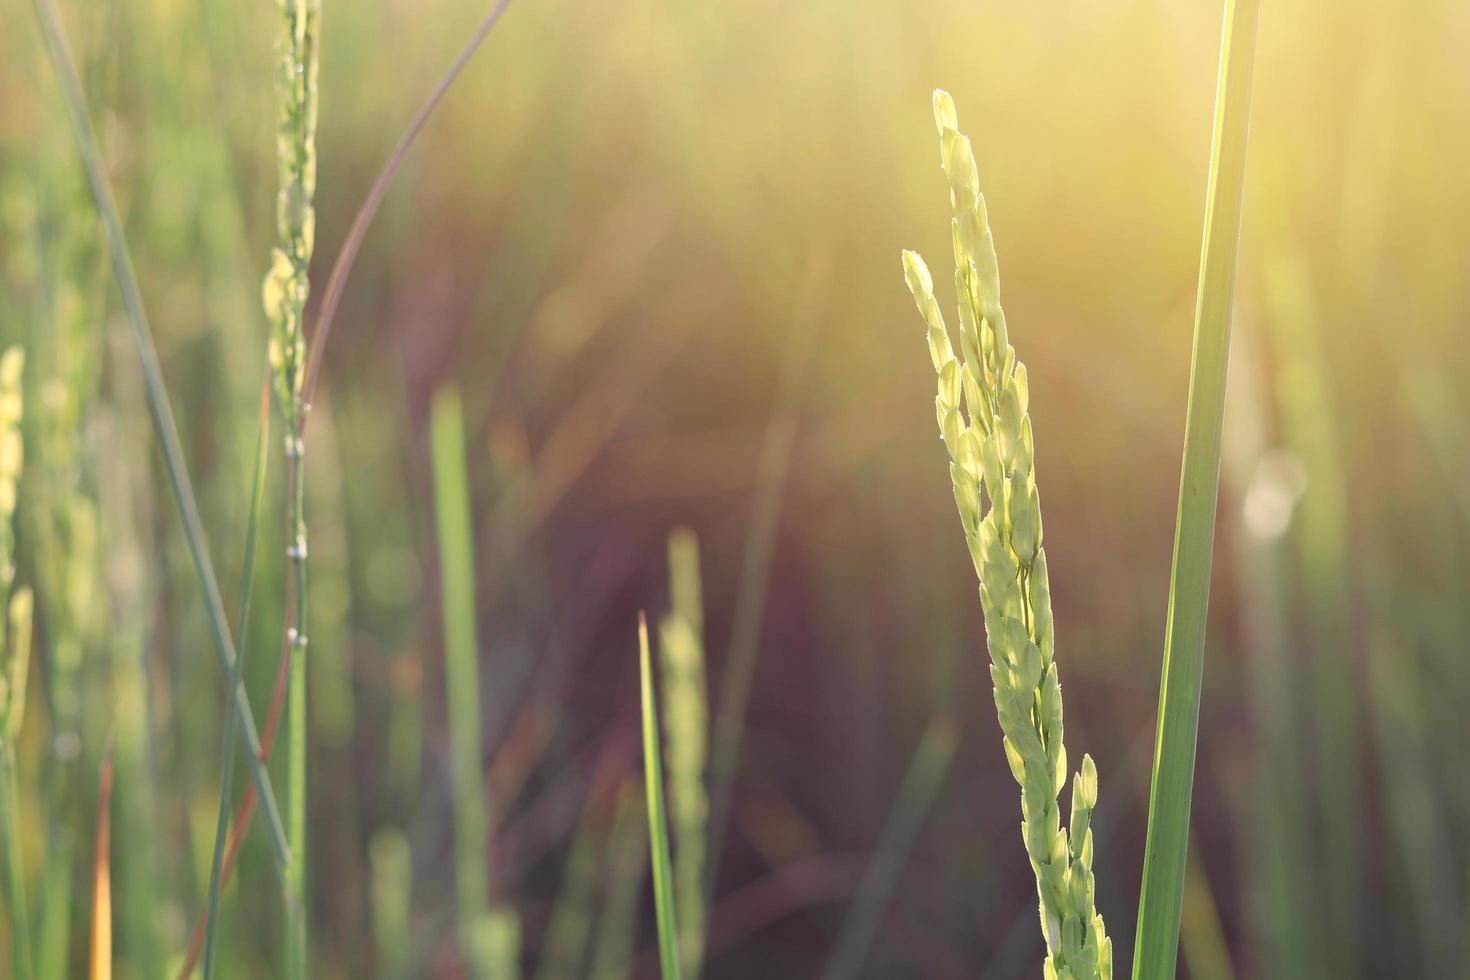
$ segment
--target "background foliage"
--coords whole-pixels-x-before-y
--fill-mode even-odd
[[[651,893],[619,861],[642,828],[624,779],[639,774],[635,613],[668,609],[665,537],[678,524],[698,532],[712,699],[737,630],[742,557],[763,496],[779,502],[746,734],[707,929],[707,976],[812,975],[826,962],[922,735],[937,715],[960,719],[958,751],[879,916],[869,976],[1030,976],[1041,953],[1032,885],[991,703],[978,604],[932,429],[932,373],[895,258],[900,244],[943,256],[945,204],[928,105],[935,84],[953,91],[975,144],[1004,273],[1010,332],[1027,359],[1072,751],[1098,759],[1097,900],[1119,950],[1132,949],[1219,25],[1215,7],[1148,1],[1055,5],[519,0],[442,106],[385,203],[348,287],[310,430],[312,955],[323,975],[456,975],[450,771],[428,423],[433,392],[451,381],[463,392],[473,519],[493,901],[517,907],[527,970],[538,964],[565,866],[596,863],[592,899],[606,918],[633,895],[638,969],[655,970]],[[1441,0],[1395,7],[1317,0],[1265,9],[1260,31],[1182,962],[1191,977],[1452,975],[1470,968],[1470,785],[1462,767],[1470,529],[1469,268],[1470,10]],[[69,933],[39,934],[42,963],[83,955],[99,761],[115,734],[114,885],[119,976],[154,976],[177,958],[204,900],[217,790],[222,684],[79,164],[31,13],[20,3],[0,11],[0,338],[27,347],[17,580],[36,589],[36,655],[18,765],[29,891],[74,906]],[[108,0],[64,8],[149,308],[227,602],[238,595],[265,338],[258,288],[275,233],[273,5]],[[385,153],[484,10],[448,3],[328,4],[322,17],[316,286]],[[279,967],[279,885],[258,826],[225,899],[220,959],[246,976]],[[270,702],[284,589],[281,472],[271,472],[246,678],[258,711]],[[774,425],[790,469],[760,460]]]

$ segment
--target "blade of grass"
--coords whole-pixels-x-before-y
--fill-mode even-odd
[[[291,662],[291,643],[286,640],[279,658],[272,698],[261,733],[260,759],[262,763],[268,762],[278,724],[284,709]],[[228,884],[256,806],[256,785],[252,782],[246,786],[243,798],[235,813],[223,862],[221,876],[221,888]],[[196,918],[184,960],[177,974],[179,980],[188,980],[202,955],[208,921],[206,908]],[[287,583],[287,609],[289,614],[293,603],[291,583]]]
[[[479,651],[475,615],[474,542],[461,405],[458,391],[447,386],[435,394],[431,409],[431,454],[440,565],[446,686],[455,808],[453,819],[458,928],[461,951],[479,976],[487,973],[490,964],[474,964],[478,945],[476,938],[486,920],[489,894],[486,853],[488,823],[485,809],[478,663]]]
[[[122,226],[102,164],[101,153],[86,109],[81,87],[54,0],[34,0],[36,10],[49,55],[61,85],[72,128],[96,206],[105,229],[114,272],[138,352],[152,425],[162,452],[170,486],[181,515],[188,549],[204,598],[214,644],[223,674],[232,675],[236,656],[216,578],[160,366]],[[244,686],[237,685],[234,693],[236,708],[242,723],[251,775],[263,808],[273,857],[283,876],[292,860],[268,771],[260,755],[260,741]]]
[[[228,690],[240,685],[246,651],[245,645],[252,596],[257,532],[264,494],[269,438],[269,381],[262,386],[251,499],[248,515],[235,643],[238,652]],[[225,729],[221,751],[221,787],[208,891],[207,925],[203,958],[203,975],[207,980],[213,976],[220,902],[222,869],[229,819],[236,741],[239,718],[236,704],[227,701]]]
[[[872,944],[882,912],[889,899],[921,825],[949,773],[958,740],[958,729],[952,717],[940,714],[931,721],[923,735],[896,795],[875,852],[822,975],[825,980],[840,980],[857,977]]]
[[[662,976],[667,980],[680,980],[681,975],[676,914],[674,904],[671,861],[664,796],[658,720],[651,672],[648,633],[646,619],[640,612],[639,627],[641,711],[646,793],[659,950]]]
[[[1172,570],[1145,856],[1133,968],[1134,980],[1171,977],[1175,969],[1186,862],[1218,486],[1225,387],[1246,150],[1258,0],[1226,0],[1191,368],[1185,439]]]

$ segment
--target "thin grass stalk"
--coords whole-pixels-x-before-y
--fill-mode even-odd
[[[640,679],[644,775],[660,963],[663,980],[680,980],[682,975],[667,816],[665,802],[658,719],[650,660],[648,632],[645,617],[640,613],[638,633],[640,658]]]
[[[33,0],[52,65],[60,81],[69,117],[95,203],[107,237],[113,268],[138,353],[153,431],[160,447],[173,496],[180,512],[189,553],[203,594],[212,640],[224,675],[232,674],[236,654],[174,419],[121,222],[111,192],[55,0]],[[260,740],[243,684],[235,688],[236,710],[240,715],[251,776],[265,814],[273,861],[284,876],[293,860],[267,770],[260,756]]]
[[[478,638],[475,609],[474,537],[460,396],[454,388],[442,388],[433,399],[430,422],[435,514],[439,550],[445,659],[446,697],[449,715],[451,765],[454,793],[454,850],[458,932],[462,953],[476,976],[491,976],[505,950],[496,950],[495,921],[490,909],[486,842],[488,833],[483,772]]]
[[[242,568],[240,605],[237,613],[236,646],[238,654],[228,690],[241,683],[246,651],[246,642],[253,587],[258,524],[263,502],[268,453],[269,428],[269,403],[267,387],[262,389],[251,496]],[[213,978],[220,906],[222,869],[229,821],[238,720],[234,704],[228,701],[221,753],[221,786],[208,889],[207,922],[203,959],[203,977]]]
[[[941,146],[941,162],[950,185],[955,281],[959,302],[961,359],[956,357],[924,261],[912,251],[902,253],[906,281],[927,326],[931,360],[939,378],[935,414],[947,453],[955,500],[980,588],[996,707],[1006,758],[1021,789],[1022,836],[1037,882],[1040,924],[1046,945],[1046,980],[1080,980],[1112,977],[1112,943],[1095,908],[1091,822],[1097,795],[1097,770],[1088,755],[1073,780],[1070,822],[1064,831],[1058,799],[1068,770],[1048,571],[1036,476],[1027,369],[1011,345],[1001,301],[998,262],[971,143],[958,129],[957,111],[949,93],[936,89],[932,103]]]
[[[1217,497],[1231,317],[1243,188],[1258,5],[1256,0],[1227,0],[1223,23],[1212,150],[1194,334],[1183,459],[1167,621],[1145,855],[1133,967],[1134,980],[1172,977],[1175,969],[1186,862]]]
[[[286,924],[286,976],[299,980],[307,975],[308,912],[305,868],[307,789],[307,678],[310,617],[303,430],[307,403],[303,395],[305,368],[304,310],[309,290],[309,266],[314,247],[315,215],[313,204],[317,167],[315,135],[317,117],[319,0],[280,0],[280,31],[277,42],[277,85],[279,101],[277,144],[278,193],[276,218],[279,237],[263,287],[264,308],[272,327],[269,351],[279,403],[284,417],[288,543],[286,553],[296,603],[287,618],[287,637],[291,664],[288,691],[288,835],[296,863],[287,881]]]
[[[941,715],[930,720],[895,797],[875,851],[822,974],[823,980],[849,980],[858,976],[869,953],[884,909],[890,898],[924,819],[929,812],[950,771],[958,741],[958,727],[952,717]]]
[[[345,285],[367,231],[391,182],[432,113],[482,43],[509,7],[510,0],[497,0],[416,113],[381,169],[355,218],[331,271],[313,336],[306,374],[304,400],[309,405],[314,393],[325,349]]]
[[[267,717],[261,731],[261,746],[259,758],[263,763],[268,762],[281,715],[284,711],[291,664],[289,643],[283,643]],[[233,818],[221,873],[221,887],[227,887],[257,803],[255,784],[246,785],[243,798]],[[187,980],[192,974],[202,954],[208,923],[207,908],[196,918],[184,959],[177,975],[180,980]],[[288,619],[294,604],[294,595],[288,583],[287,598]]]

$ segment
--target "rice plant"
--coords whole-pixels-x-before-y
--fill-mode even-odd
[[[933,102],[943,169],[949,180],[962,361],[955,356],[926,265],[916,252],[903,252],[904,276],[927,326],[930,355],[938,377],[937,415],[964,534],[979,581],[1005,756],[1022,791],[1023,840],[1036,877],[1048,978],[1111,977],[1112,945],[1094,905],[1093,850],[1089,825],[1097,796],[1097,771],[1089,755],[1073,779],[1070,822],[1064,831],[1057,797],[1066,780],[1067,766],[1049,584],[1035,474],[1027,372],[1011,344],[1000,300],[997,259],[970,140],[959,131],[955,104],[947,92],[935,90]]]
[[[291,570],[290,588],[295,604],[288,603],[287,640],[291,663],[288,696],[288,833],[294,860],[287,880],[287,976],[298,980],[308,974],[307,952],[308,922],[306,875],[307,735],[309,591],[303,430],[309,405],[303,396],[306,362],[304,311],[309,289],[308,273],[315,237],[316,134],[320,0],[280,0],[277,86],[279,103],[277,145],[278,188],[276,218],[279,245],[273,250],[263,289],[264,307],[272,329],[269,350],[277,397],[284,417],[288,540],[286,554]]]

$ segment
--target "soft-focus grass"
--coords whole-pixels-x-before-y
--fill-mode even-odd
[[[571,2],[515,3],[439,108],[382,204],[343,296],[314,411],[308,492],[315,538],[314,667],[337,659],[353,704],[310,717],[311,814],[352,813],[311,855],[313,965],[324,973],[440,976],[454,970],[453,809],[437,605],[428,404],[446,382],[463,390],[476,557],[511,571],[481,578],[476,612],[485,647],[524,667],[511,686],[487,656],[482,756],[494,769],[523,706],[534,705],[551,732],[540,754],[522,748],[523,788],[488,813],[497,884],[524,915],[526,967],[535,970],[583,805],[614,827],[614,794],[583,802],[603,747],[636,779],[636,676],[626,652],[635,609],[663,607],[665,535],[685,523],[703,544],[710,697],[722,702],[734,634],[756,659],[710,905],[708,977],[814,974],[828,960],[939,690],[956,705],[984,704],[988,681],[965,656],[982,638],[945,488],[923,478],[935,453],[908,298],[890,273],[894,247],[948,248],[933,214],[937,160],[916,105],[941,84],[964,106],[1005,248],[1008,314],[1024,327],[1043,462],[1058,630],[1069,639],[1068,728],[1106,766],[1098,898],[1120,951],[1129,950],[1145,814],[1131,747],[1150,740],[1183,414],[1219,8],[1136,3],[1058,10],[1044,6],[754,1],[731,9]],[[1191,824],[1238,975],[1287,974],[1323,937],[1312,919],[1348,907],[1373,928],[1360,973],[1464,971],[1470,791],[1433,752],[1459,743],[1458,706],[1470,696],[1461,590],[1469,540],[1460,447],[1470,444],[1463,268],[1470,267],[1470,82],[1461,5],[1431,0],[1387,12],[1362,0],[1311,0],[1263,11],[1235,319],[1256,340],[1258,441],[1243,453],[1240,493],[1223,487]],[[118,975],[163,975],[205,907],[224,718],[210,634],[69,122],[30,9],[0,8],[0,342],[28,347],[27,479],[96,502],[96,551],[45,529],[40,502],[22,487],[17,581],[41,587],[64,549],[94,582],[74,678],[83,720],[66,820],[47,821],[57,641],[79,607],[50,586],[36,593],[36,655],[24,730],[14,744],[22,868],[33,914],[43,910],[47,851],[70,836],[71,946],[81,950],[96,774],[109,722],[119,725],[113,854]],[[264,324],[258,287],[274,232],[274,5],[62,2],[224,596],[237,596]],[[1014,801],[983,716],[964,723],[947,791],[925,821],[876,921],[866,969],[873,976],[1023,975],[1038,953],[1031,868],[1014,846]],[[393,141],[490,5],[450,0],[429,21],[411,4],[330,5],[322,58],[317,257],[332,258]],[[642,807],[635,792],[602,853],[590,968],[622,977],[654,951]],[[220,973],[269,974],[279,969],[280,887],[261,820],[253,822],[221,907]],[[399,832],[410,856],[397,963],[379,960],[362,869],[374,837]],[[1317,437],[1289,420],[1309,408],[1286,330],[1312,327],[1340,476],[1319,473]],[[1346,650],[1320,632],[1305,600],[1341,588],[1316,573],[1335,552],[1352,601]],[[285,556],[262,547],[250,635],[280,637]],[[1329,867],[1347,893],[1279,917],[1260,912],[1274,881],[1313,883]],[[243,681],[263,725],[280,652],[272,642],[249,652]],[[39,424],[59,390],[77,410],[75,469]],[[1351,765],[1315,733],[1357,731],[1356,798],[1318,760]],[[1275,851],[1257,818],[1288,802],[1300,831]],[[1344,868],[1327,848],[1351,819],[1370,858]],[[818,340],[784,382],[800,308]],[[1283,512],[1273,478],[1305,468],[1306,494]],[[63,335],[92,337],[88,363],[50,345]],[[281,527],[280,476],[272,476],[264,527]],[[1338,669],[1356,698],[1320,689],[1317,671]],[[1309,321],[1280,299],[1280,280],[1313,304]],[[328,601],[331,560],[340,560],[346,603]],[[826,255],[827,283],[811,290],[808,257]],[[759,463],[764,443],[786,448],[786,468]]]
[[[660,967],[663,977],[676,980],[682,976],[682,960],[670,842],[669,820],[666,806],[661,744],[663,737],[659,724],[647,625],[640,614],[638,633],[644,773]]]

